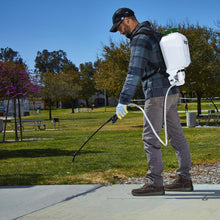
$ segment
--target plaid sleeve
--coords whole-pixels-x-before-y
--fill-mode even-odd
[[[135,93],[138,87],[140,82],[144,75],[147,67],[147,60],[151,57],[149,57],[152,52],[153,44],[154,43],[150,41],[148,36],[142,34],[138,34],[140,35],[135,36],[132,41],[131,44],[131,53],[128,72],[127,75],[123,88],[120,94],[119,102],[122,104],[129,104]]]

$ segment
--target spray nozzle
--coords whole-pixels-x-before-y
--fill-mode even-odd
[[[118,117],[116,114],[114,115],[113,115],[111,119],[113,124],[114,123],[117,121]]]

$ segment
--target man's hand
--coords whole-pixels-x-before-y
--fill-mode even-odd
[[[116,108],[116,114],[119,119],[123,119],[121,118],[123,117],[128,113],[127,109],[127,105],[121,104],[119,103]]]

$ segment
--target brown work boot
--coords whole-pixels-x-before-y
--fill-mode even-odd
[[[146,184],[141,187],[142,188],[134,189],[132,191],[132,195],[135,196],[149,196],[164,195],[165,193],[163,185],[162,187],[158,187],[151,185],[150,186],[147,182]]]
[[[188,192],[193,191],[193,188],[192,181],[187,179],[182,178],[179,174],[174,181],[173,182],[173,183],[165,185],[164,187],[165,191],[177,191]]]

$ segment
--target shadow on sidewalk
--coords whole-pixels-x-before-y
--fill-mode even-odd
[[[200,199],[198,200],[203,199],[201,200],[206,201],[210,199],[220,199],[220,190],[214,190],[216,189],[210,190],[210,189],[208,190],[195,190],[192,192],[166,192],[166,194],[165,194],[167,198],[165,199]]]

